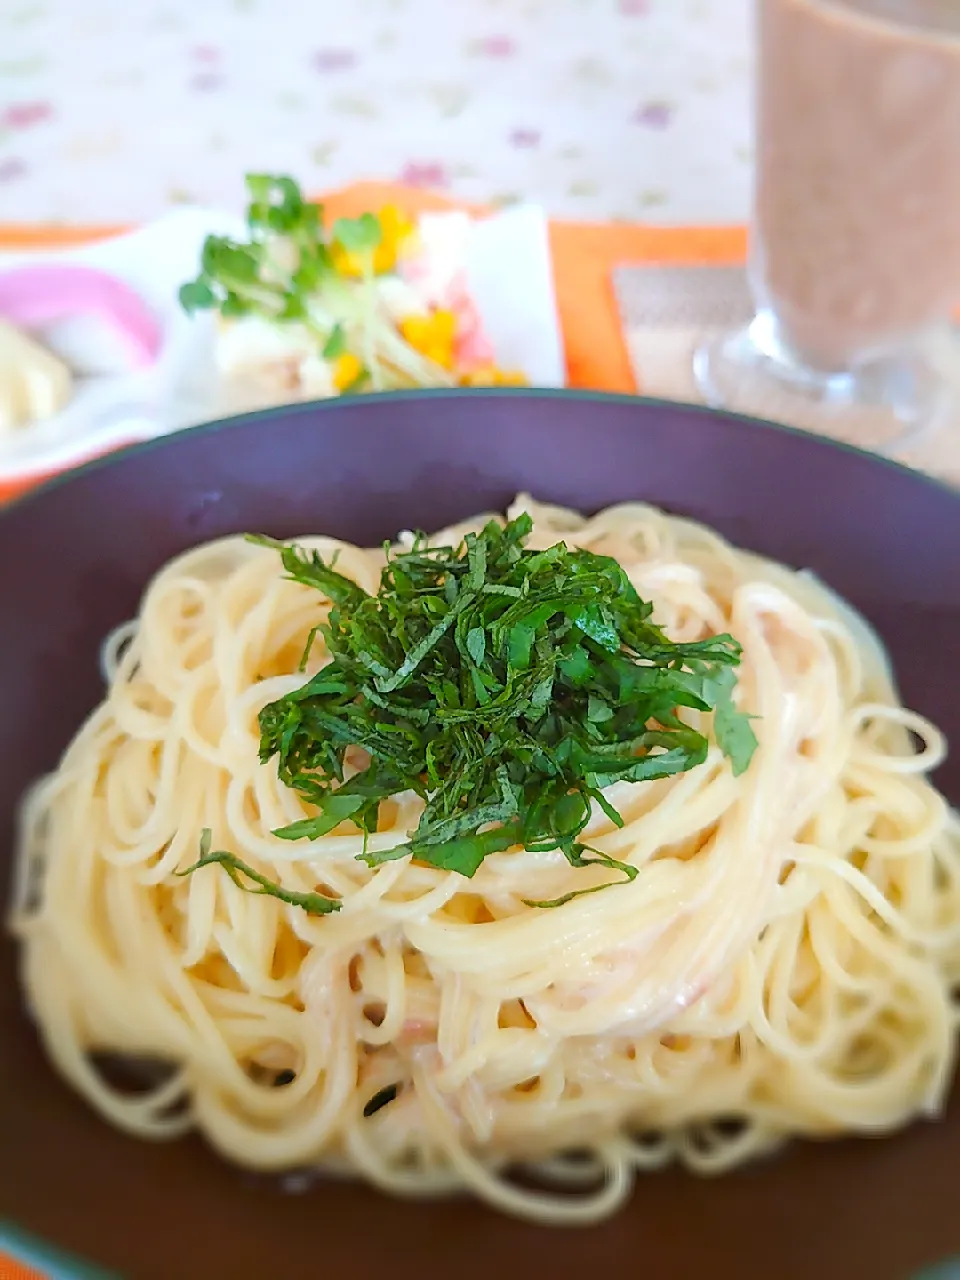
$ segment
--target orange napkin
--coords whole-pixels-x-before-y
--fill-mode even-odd
[[[611,281],[613,268],[626,264],[736,263],[744,260],[746,235],[743,228],[665,228],[635,225],[553,222],[549,230],[558,308],[566,353],[568,386],[629,393],[636,389]],[[330,217],[351,216],[392,202],[411,212],[468,207],[429,193],[389,184],[361,183],[321,197]],[[70,227],[0,225],[0,251],[62,249],[119,234],[128,229],[122,226]],[[39,482],[39,478],[0,485],[0,502]],[[472,212],[485,212],[475,205]]]

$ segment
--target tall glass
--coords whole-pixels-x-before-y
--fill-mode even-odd
[[[937,420],[945,405],[948,384],[938,363],[938,336],[960,298],[960,0],[757,0],[756,184],[748,270],[757,312],[748,327],[704,343],[695,354],[695,376],[705,400],[718,406],[829,427],[831,421],[868,423],[874,445],[900,445]]]

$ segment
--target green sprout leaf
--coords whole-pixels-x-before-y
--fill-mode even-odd
[[[346,251],[356,253],[371,252],[378,247],[382,239],[382,230],[379,220],[374,214],[367,212],[356,218],[340,218],[333,223],[332,236]]]
[[[182,307],[189,315],[200,310],[212,309],[217,303],[217,298],[212,288],[202,278],[185,284],[179,289],[179,300]]]
[[[330,332],[322,351],[324,358],[330,360],[334,360],[347,351],[347,339],[343,325],[338,322]]]

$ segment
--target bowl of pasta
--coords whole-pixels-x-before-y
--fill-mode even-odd
[[[960,1153],[953,1089],[960,954],[960,687],[960,494],[894,464],[796,432],[687,406],[583,393],[496,389],[401,393],[297,405],[198,428],[117,453],[45,486],[0,514],[0,827],[6,925],[0,977],[0,1206],[13,1223],[114,1273],[138,1278],[292,1275],[320,1266],[354,1275],[479,1276],[620,1266],[628,1251],[654,1276],[908,1277],[960,1248],[948,1173]]]

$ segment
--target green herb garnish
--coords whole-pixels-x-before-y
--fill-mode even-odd
[[[355,218],[341,218],[335,221],[332,230],[333,238],[342,245],[345,250],[357,253],[373,252],[382,241],[382,229],[379,221],[374,214],[367,212]]]
[[[347,351],[347,338],[342,324],[338,321],[331,331],[322,350],[322,354],[325,359],[335,359]]]
[[[278,325],[293,323],[306,328],[323,358],[331,361],[348,351],[356,351],[366,372],[346,389],[351,392],[411,385],[436,386],[453,383],[450,373],[415,349],[401,335],[380,304],[375,267],[375,253],[385,234],[380,220],[373,212],[336,220],[329,232],[324,225],[322,207],[305,199],[296,181],[285,175],[250,174],[245,178],[249,197],[246,240],[210,234],[203,243],[199,274],[179,289],[179,301],[185,312],[215,311],[227,319],[253,315]],[[364,268],[359,279],[350,278],[337,266],[337,254],[357,254]]]
[[[322,207],[304,200],[297,183],[285,176],[250,174],[246,180],[250,201],[247,212],[249,239],[246,243],[224,236],[209,235],[204,241],[198,278],[181,286],[179,297],[182,307],[189,313],[205,309],[217,309],[225,316],[256,314],[275,320],[309,320],[309,300],[321,287],[335,284],[338,279],[323,232]]]
[[[253,540],[279,550],[288,577],[320,591],[332,607],[319,627],[331,660],[300,688],[265,707],[260,714],[260,761],[278,760],[279,778],[317,812],[273,834],[287,840],[316,839],[348,821],[367,834],[377,830],[381,802],[408,790],[424,799],[423,815],[407,842],[384,851],[366,849],[358,857],[372,867],[406,856],[471,878],[489,854],[514,848],[562,852],[573,867],[600,866],[633,880],[637,870],[579,841],[595,803],[619,827],[623,819],[602,792],[614,782],[661,779],[690,770],[706,760],[709,739],[679,717],[681,708],[714,713],[714,734],[737,775],[747,769],[757,744],[749,719],[732,704],[741,649],[730,635],[677,645],[650,621],[652,611],[614,559],[560,544],[541,552],[524,548],[533,522],[524,514],[503,526],[493,521],[458,547],[429,547],[420,534],[409,551],[389,553],[377,594],[368,594],[315,553],[262,537]],[[235,879],[238,869],[268,894],[278,889],[227,854],[211,854],[205,847],[198,866],[218,860]],[[351,746],[367,753],[368,767],[345,781],[345,754]],[[610,885],[609,881],[530,906],[554,907]],[[305,908],[333,912],[340,903],[320,897],[322,905]]]
[[[309,914],[326,914],[340,910],[340,901],[315,893],[302,893],[286,890],[262,875],[242,861],[238,856],[226,851],[211,851],[212,834],[209,829],[204,829],[201,835],[200,848],[200,859],[177,875],[186,876],[205,866],[216,864],[222,866],[232,881],[239,887],[253,893],[271,896],[289,904],[303,909]]]

